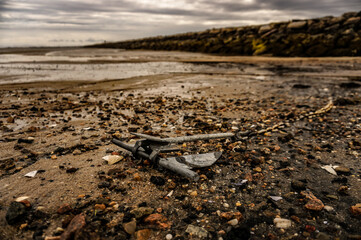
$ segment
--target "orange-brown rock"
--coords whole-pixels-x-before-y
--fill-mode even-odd
[[[361,216],[361,203],[359,203],[355,205],[350,207],[350,211],[352,215],[357,216]]]
[[[62,240],[66,240],[73,239],[77,232],[79,232],[86,224],[85,217],[83,213],[82,213],[78,215],[77,215],[73,218],[68,226],[60,238]]]
[[[157,213],[153,214],[152,214],[145,218],[144,221],[145,223],[157,226],[162,229],[164,229],[169,228],[171,224],[168,221],[167,223],[167,219],[164,215]]]

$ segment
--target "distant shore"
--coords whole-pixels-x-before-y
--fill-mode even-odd
[[[225,55],[241,55],[252,56],[262,55],[269,56],[298,57],[350,56],[361,56],[361,11],[346,13],[339,17],[335,17],[329,16],[315,19],[295,20],[288,22],[281,22],[255,26],[237,27],[224,28],[166,36],[153,37],[108,43],[97,44],[89,47],[95,47],[131,49],[166,50],[211,53]]]

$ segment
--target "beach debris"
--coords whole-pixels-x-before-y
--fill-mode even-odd
[[[124,157],[119,155],[107,155],[108,156],[104,156],[102,159],[106,161],[108,161],[106,162],[110,165],[112,165],[124,159]]]
[[[35,177],[38,171],[36,170],[34,171],[32,171],[24,175],[26,177],[32,178]]]
[[[326,166],[322,166],[321,168],[332,174],[337,176],[337,172],[334,170],[339,167],[338,166],[330,165],[324,165]]]
[[[278,201],[284,199],[280,196],[270,196],[270,198],[274,201]]]
[[[177,151],[181,150],[180,149],[171,144],[177,144],[202,140],[225,138],[233,138],[240,139],[239,133],[227,133],[205,134],[191,136],[187,136],[171,138],[160,138],[148,135],[147,134],[131,133],[131,134],[144,139],[136,141],[134,146],[129,145],[117,139],[113,138],[112,142],[117,145],[131,152],[135,158],[144,158],[149,160],[154,163],[158,163],[162,167],[175,172],[183,176],[191,179],[195,181],[199,180],[198,174],[190,169],[208,167],[212,165],[221,157],[222,153],[220,152],[205,153],[192,155],[188,155],[166,158],[160,158],[158,154]]]

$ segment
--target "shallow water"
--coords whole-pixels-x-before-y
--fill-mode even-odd
[[[77,81],[93,82],[111,80],[119,80],[140,77],[167,74],[186,74],[190,76],[199,74],[214,75],[234,75],[237,79],[247,81],[253,80],[264,81],[282,78],[302,81],[306,77],[327,78],[331,80],[346,80],[350,77],[361,76],[361,64],[357,62],[345,62],[340,66],[334,63],[329,65],[316,64],[304,66],[300,60],[295,59],[290,61],[298,61],[296,65],[289,64],[285,67],[271,61],[281,61],[274,58],[269,58],[265,60],[255,57],[225,57],[194,53],[178,52],[126,51],[118,49],[74,49],[70,50],[61,50],[38,54],[0,54],[0,85],[6,84],[19,83]]]
[[[0,60],[0,84],[37,82],[52,81],[95,81],[114,80],[145,76],[164,74],[195,73],[239,73],[242,71],[236,66],[231,66],[224,67],[202,64],[197,64],[178,62],[176,59],[181,55],[189,56],[183,53],[167,54],[161,52],[156,54],[148,52],[128,52],[117,50],[99,51],[95,50],[79,51],[66,51],[52,52],[42,55],[2,54]],[[197,54],[189,53],[190,57]],[[173,58],[167,62],[166,58]]]

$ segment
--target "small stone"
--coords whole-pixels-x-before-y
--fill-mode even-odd
[[[143,229],[136,232],[136,239],[139,240],[146,240],[150,238],[152,231],[149,229]]]
[[[257,167],[253,169],[253,171],[261,173],[259,172],[262,172],[262,168],[258,167]]]
[[[297,223],[300,223],[301,222],[300,218],[294,215],[293,215],[289,218],[292,218],[290,219]]]
[[[65,230],[63,228],[59,227],[58,226],[54,232],[55,235],[61,235]]]
[[[167,239],[165,240],[170,240],[174,237],[173,236],[172,234],[167,234],[165,238]]]
[[[203,228],[201,227],[195,226],[190,224],[190,225],[187,226],[186,233],[191,234],[189,235],[201,238],[208,238],[209,236],[209,232]]]
[[[131,235],[135,233],[137,225],[136,222],[136,220],[132,220],[132,221],[123,224],[123,227],[125,231],[126,232]]]
[[[303,196],[307,199],[309,199],[310,200],[306,203],[305,207],[310,210],[317,211],[321,211],[323,209],[324,205],[321,200],[317,199],[313,193],[309,191],[302,191],[301,194]]]
[[[305,230],[310,233],[315,232],[316,231],[316,227],[314,225],[310,225],[308,223],[305,227]]]
[[[361,216],[361,203],[359,203],[355,205],[350,207],[350,211],[352,215],[357,216]]]
[[[72,238],[76,232],[79,232],[86,224],[85,217],[83,213],[80,214],[75,216],[71,221],[63,234],[61,235],[61,239],[63,240],[67,240],[72,239]]]
[[[324,205],[321,200],[317,199],[312,199],[308,201],[305,206],[307,209],[315,211],[321,211],[323,209]]]
[[[326,195],[326,197],[330,199],[337,200],[339,199],[338,196],[330,194]]]
[[[67,204],[63,204],[62,207],[61,205],[57,211],[58,214],[62,214],[72,211],[72,206],[71,208],[70,204],[66,203]]]
[[[170,223],[167,222],[167,218],[164,215],[157,213],[150,215],[144,219],[144,222],[147,224],[155,225],[162,229],[165,229],[170,227]]]
[[[98,184],[98,188],[106,188],[110,187],[111,184],[109,182],[105,181],[102,182]]]
[[[46,240],[61,240],[61,237],[59,236],[47,236],[43,239]]]
[[[238,224],[239,222],[237,219],[233,219],[227,222],[229,225],[230,225],[234,226]]]
[[[228,203],[224,203],[223,206],[223,207],[228,208],[229,208],[229,204]]]
[[[23,200],[27,200],[30,198],[27,196],[21,196],[23,197],[19,197],[14,200],[17,202],[22,202]]]
[[[73,155],[80,155],[82,153],[79,149],[75,149],[73,152]]]
[[[345,25],[354,24],[358,22],[360,22],[361,17],[360,19],[360,17],[352,17],[348,19],[347,19],[344,24]]]
[[[151,176],[150,181],[152,183],[157,186],[161,186],[165,185],[166,182],[164,178],[160,176]]]
[[[106,208],[105,204],[95,204],[94,209],[97,210],[101,210],[102,211],[106,209]]]
[[[192,191],[190,194],[190,196],[195,197],[198,195],[197,191]]]
[[[349,186],[340,186],[337,191],[341,194],[347,194],[349,188],[347,187]]]
[[[74,173],[79,170],[79,168],[71,167],[66,169],[66,173]]]
[[[153,213],[154,209],[149,207],[141,207],[134,209],[129,212],[134,215],[136,219],[139,219],[143,217],[144,216],[149,215]]]
[[[139,174],[140,173],[134,173],[133,175],[133,179],[136,181],[141,181],[142,179]]]
[[[8,117],[6,121],[8,122],[6,123],[14,123],[15,121],[15,119],[14,118],[10,116],[11,117]]]
[[[350,169],[346,167],[340,166],[336,167],[334,169],[337,173],[343,175],[341,174],[346,175],[350,174]]]
[[[299,21],[295,22],[292,22],[288,24],[287,28],[292,29],[299,29],[304,27],[308,24],[307,23],[306,21]]]
[[[278,229],[279,228],[286,229],[291,227],[292,225],[292,224],[291,220],[287,219],[279,218],[275,218],[274,221],[274,223]]]
[[[29,138],[20,138],[18,139],[18,143],[25,143],[30,144],[34,142],[35,138],[31,137],[27,137]]]
[[[16,202],[19,202],[23,204],[26,208],[30,208],[31,206],[31,204],[29,200],[25,199],[24,200],[18,201]]]
[[[331,206],[326,205],[325,207],[324,205],[324,209],[329,212],[333,212],[335,209]]]
[[[321,232],[319,232],[316,237],[317,240],[330,240],[331,239],[330,236],[325,233]]]
[[[21,230],[27,227],[28,225],[28,223],[23,223],[25,224],[21,224],[19,228]]]
[[[19,202],[14,202],[16,201],[12,202],[11,203],[6,214],[6,221],[11,225],[15,224],[22,220],[24,216],[25,216],[27,212],[26,207],[25,205]]]
[[[349,235],[348,234],[347,239],[354,240],[361,240],[361,235]]]
[[[291,186],[293,189],[298,191],[299,190],[304,190],[306,189],[306,185],[305,183],[298,180],[294,180],[291,182]]]

